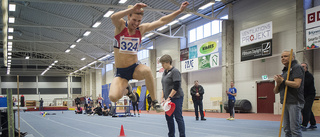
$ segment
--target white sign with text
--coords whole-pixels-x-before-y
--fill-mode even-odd
[[[194,71],[198,70],[198,58],[193,58],[195,59],[184,60],[186,61],[181,61],[181,71],[182,73],[187,72]]]
[[[271,39],[272,39],[272,21],[265,23],[248,29],[240,31],[240,46],[250,45],[251,44],[266,40]]]

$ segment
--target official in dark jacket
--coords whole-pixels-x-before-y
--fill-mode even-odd
[[[312,129],[317,128],[316,123],[316,121],[314,115],[312,111],[312,107],[315,97],[316,92],[314,84],[314,78],[312,74],[308,71],[308,65],[305,63],[301,63],[301,66],[304,68],[305,72],[304,90],[304,98],[305,102],[304,107],[302,110],[303,119],[302,126],[302,130],[305,131],[308,124],[310,121],[310,125],[308,128],[308,129]]]
[[[191,96],[192,94],[192,99],[194,104],[195,112],[196,120],[199,120],[198,110],[198,106],[199,107],[201,118],[201,120],[207,120],[204,118],[203,109],[203,103],[202,103],[204,91],[203,87],[200,85],[199,84],[197,79],[195,82],[194,80],[194,84],[195,84],[190,90]]]

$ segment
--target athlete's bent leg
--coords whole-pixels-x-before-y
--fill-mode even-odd
[[[156,111],[159,112],[163,111],[163,108],[162,110],[161,106],[156,99],[156,95],[154,83],[154,79],[152,75],[151,69],[147,66],[142,64],[139,64],[136,68],[134,72],[133,77],[134,79],[141,80],[145,79],[145,81],[147,89],[148,90],[153,101],[153,106]]]
[[[116,102],[126,94],[128,93],[128,90],[126,89],[128,85],[128,80],[118,77],[115,77],[112,81],[109,93],[109,98],[112,102]]]

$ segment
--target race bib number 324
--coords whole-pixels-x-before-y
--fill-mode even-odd
[[[128,37],[122,36],[120,38],[120,52],[130,54],[137,54],[138,48],[139,44],[140,46],[139,39],[139,38]]]

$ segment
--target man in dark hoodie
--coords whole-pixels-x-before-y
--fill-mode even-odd
[[[317,128],[316,123],[316,121],[314,115],[312,111],[312,107],[314,100],[316,92],[314,84],[314,78],[312,74],[308,71],[308,65],[305,63],[301,63],[301,66],[304,68],[305,72],[304,90],[304,98],[305,102],[303,110],[302,108],[303,121],[301,125],[302,125],[302,129],[304,132],[307,128],[308,123],[310,122],[310,127],[309,125],[308,129],[312,129]]]
[[[194,83],[195,84],[190,90],[191,96],[192,94],[192,99],[194,104],[195,112],[196,120],[199,120],[198,107],[199,107],[201,118],[201,120],[205,121],[206,119],[204,118],[203,109],[203,103],[202,103],[204,91],[203,87],[200,85],[199,84],[198,80],[195,80]]]

